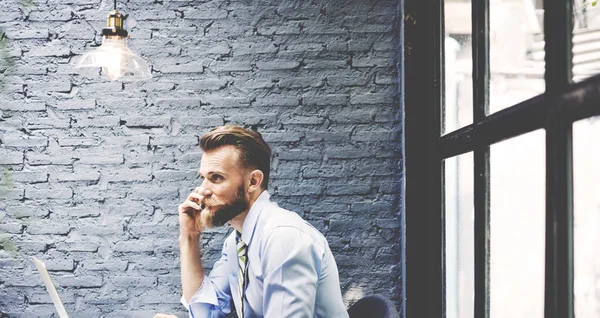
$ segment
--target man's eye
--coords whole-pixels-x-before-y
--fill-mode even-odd
[[[224,178],[222,176],[218,175],[213,175],[211,178],[212,181],[220,181]]]

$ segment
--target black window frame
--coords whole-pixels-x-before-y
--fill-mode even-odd
[[[444,166],[444,159],[470,152],[474,153],[474,270],[474,317],[485,318],[490,316],[490,180],[489,149],[492,144],[539,129],[546,131],[546,170],[545,281],[544,317],[574,317],[573,270],[573,212],[572,125],[575,121],[600,115],[600,74],[578,83],[572,83],[572,0],[544,0],[545,66],[545,93],[493,114],[489,115],[489,0],[472,0],[473,82],[473,123],[467,126],[442,136],[442,116],[444,72],[444,0],[405,0],[401,1],[403,52],[403,86],[405,155],[405,301],[402,308],[406,317],[445,317]]]

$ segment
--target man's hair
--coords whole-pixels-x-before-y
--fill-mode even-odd
[[[234,146],[238,150],[240,163],[247,168],[254,168],[263,172],[264,177],[260,187],[267,189],[269,180],[270,170],[271,149],[262,138],[261,134],[255,131],[234,125],[226,125],[217,127],[206,133],[200,139],[200,146],[203,151],[206,152],[228,145]]]

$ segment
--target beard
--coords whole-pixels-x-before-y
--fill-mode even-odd
[[[201,222],[201,225],[206,228],[210,228],[221,227],[244,211],[249,208],[249,203],[245,196],[244,185],[240,184],[234,197],[230,200],[219,205],[213,205],[207,204],[205,208],[201,211],[200,216],[197,221]]]

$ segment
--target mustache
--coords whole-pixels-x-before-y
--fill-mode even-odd
[[[206,198],[208,199],[204,199],[200,204],[201,209],[209,208],[215,206],[222,205],[222,202],[213,198]]]

